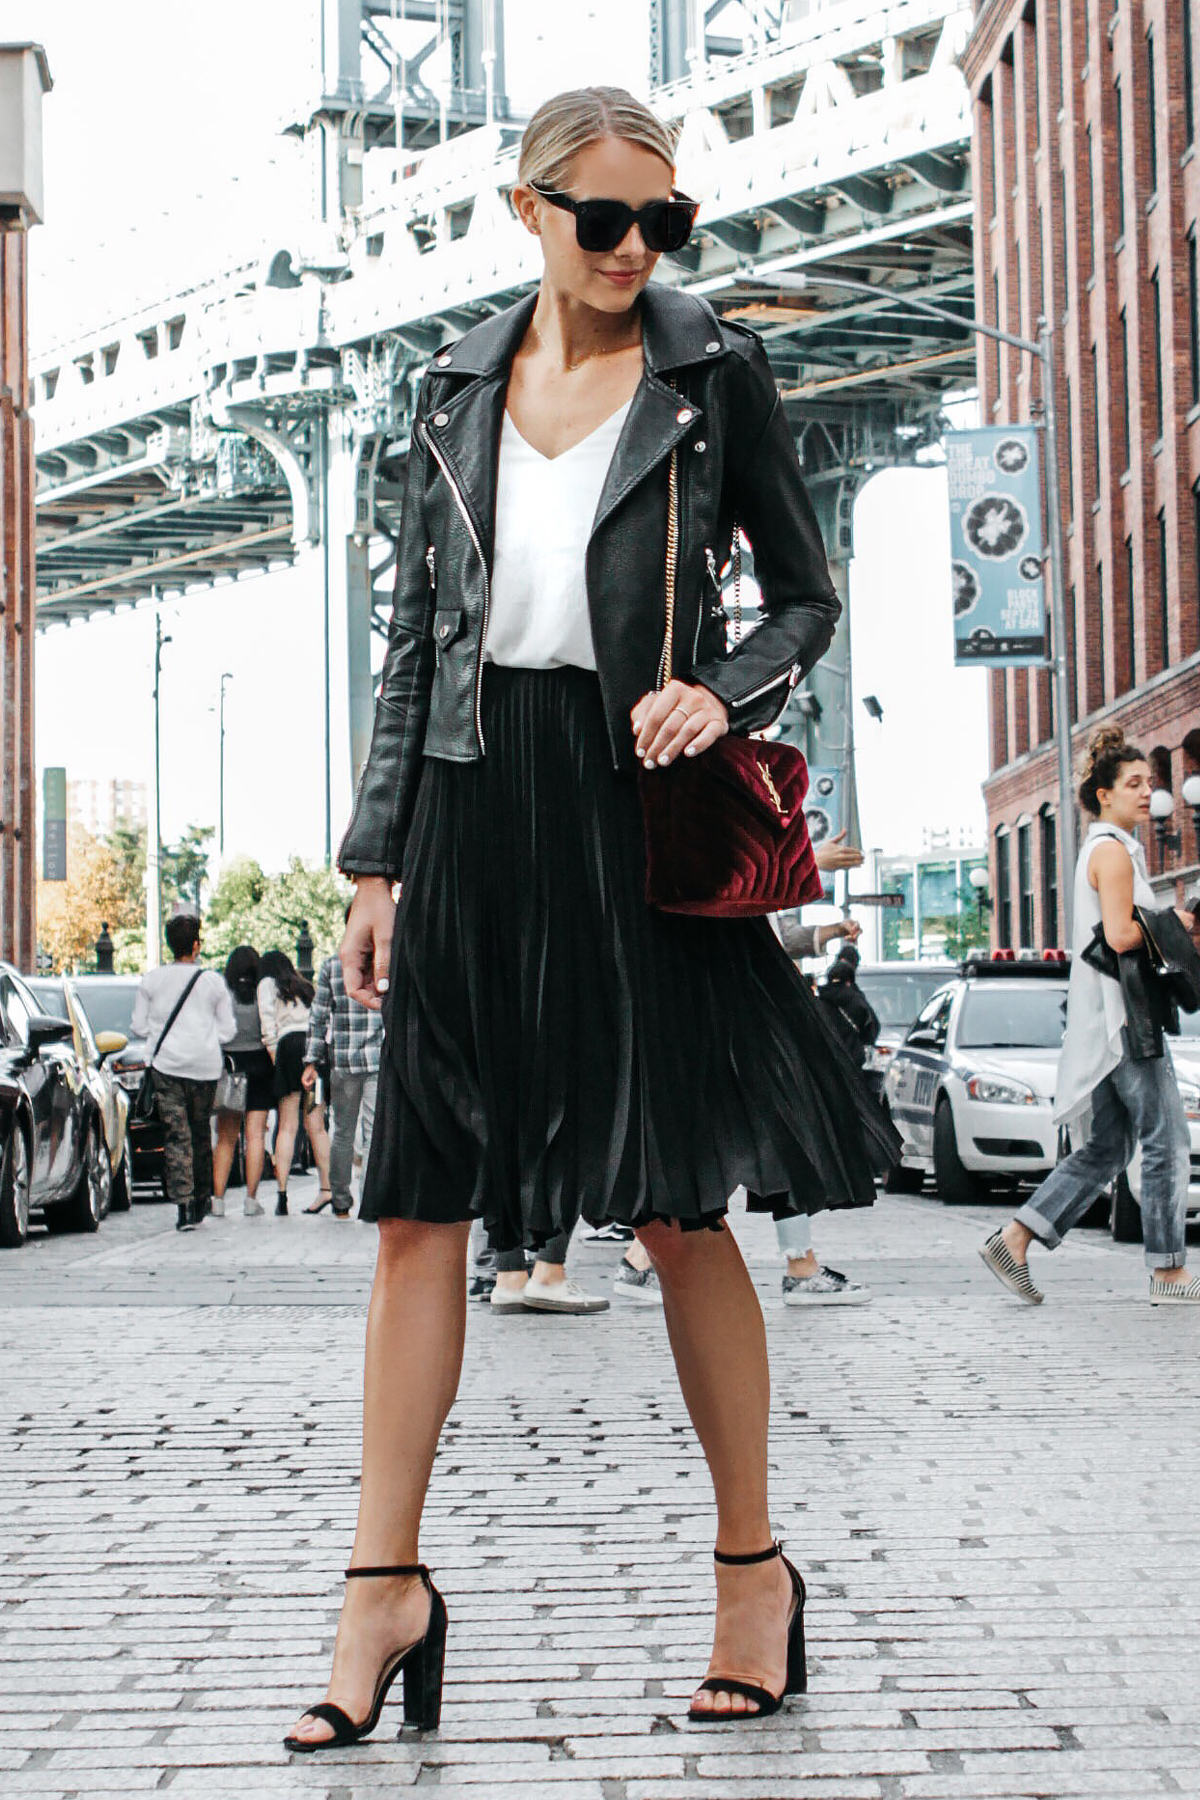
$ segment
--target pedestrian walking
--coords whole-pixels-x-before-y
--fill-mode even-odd
[[[564,1230],[539,1246],[531,1268],[525,1251],[521,1248],[496,1250],[495,1283],[489,1298],[493,1310],[506,1313],[530,1310],[570,1315],[590,1314],[607,1310],[610,1303],[607,1298],[590,1293],[566,1273],[566,1260],[572,1233]]]
[[[314,997],[314,985],[296,971],[287,954],[273,949],[262,956],[256,996],[263,1041],[274,1065],[274,1097],[277,1115],[273,1162],[277,1186],[276,1217],[288,1214],[287,1184],[300,1120],[304,1063],[311,1004]],[[319,1176],[321,1198],[329,1197],[329,1141],[320,1107],[308,1108],[304,1121]]]
[[[1101,925],[1104,944],[1116,958],[1145,952],[1134,908],[1156,909],[1137,828],[1150,818],[1151,770],[1143,751],[1126,741],[1120,727],[1106,726],[1092,736],[1079,790],[1080,803],[1091,819],[1075,874],[1073,952],[1066,1003],[1067,1016],[1053,1113],[1079,1146],[1057,1166],[1010,1222],[986,1241],[980,1254],[997,1279],[1028,1303],[1039,1304],[1045,1298],[1028,1273],[1028,1249],[1034,1240],[1053,1250],[1129,1163],[1139,1142],[1142,1149],[1141,1209],[1150,1304],[1200,1303],[1200,1279],[1187,1273],[1185,1236],[1190,1144],[1185,1113],[1161,1025],[1136,987],[1099,971],[1086,956]],[[1194,915],[1176,909],[1190,931]]]
[[[224,1200],[238,1140],[242,1135],[246,1197],[243,1210],[246,1217],[260,1217],[264,1210],[257,1197],[265,1163],[266,1127],[274,1102],[274,1068],[263,1041],[261,1020],[257,1003],[257,989],[261,971],[259,954],[251,945],[236,946],[226,961],[224,976],[231,997],[237,1033],[225,1047],[226,1065],[246,1082],[244,1108],[239,1110],[217,1108],[217,1140],[214,1152],[214,1216],[224,1215]]]
[[[356,1135],[361,1120],[365,1157],[373,1129],[382,1027],[380,1014],[347,996],[340,958],[335,953],[321,963],[307,1029],[302,1076],[304,1091],[314,1093],[320,1069],[328,1069],[330,1125],[329,1158],[329,1191],[304,1210],[315,1215],[331,1204],[335,1218],[350,1218],[353,1204],[351,1185]]]
[[[358,885],[342,950],[348,993],[386,1007],[377,1117],[360,1212],[381,1226],[368,1338],[359,1519],[327,1700],[304,1716],[286,1742],[295,1750],[355,1741],[375,1726],[390,1679],[405,1666],[410,1719],[429,1726],[438,1719],[446,1610],[418,1558],[417,1531],[440,1431],[458,1385],[464,1326],[467,1233],[479,1213],[497,1247],[535,1250],[584,1218],[633,1224],[658,1270],[676,1366],[714,1483],[718,1512],[716,1629],[710,1672],[692,1701],[698,1720],[763,1717],[804,1684],[802,1581],[772,1540],[767,1490],[768,1374],[762,1312],[724,1212],[741,1182],[845,1207],[868,1203],[895,1140],[766,922],[668,916],[645,902],[645,836],[637,773],[649,784],[680,757],[704,754],[730,727],[754,731],[775,718],[795,680],[828,648],[839,609],[775,380],[759,341],[693,295],[648,281],[659,253],[686,240],[696,208],[674,193],[671,134],[646,107],[619,89],[586,89],[545,103],[524,134],[513,206],[545,255],[541,288],[433,358],[418,402],[409,451],[394,608],[371,749],[339,860]],[[735,515],[753,544],[764,620],[730,655],[709,569],[728,559]],[[671,452],[678,472],[676,677],[655,688],[663,647]]]
[[[189,1231],[203,1221],[213,1192],[211,1121],[216,1083],[222,1069],[223,1045],[235,1036],[236,1024],[230,995],[221,975],[198,965],[202,926],[195,915],[180,913],[168,919],[164,934],[174,962],[145,972],[136,993],[130,1027],[131,1036],[155,1043],[149,1059],[157,1111],[164,1133],[164,1188],[177,1209],[176,1230]]]
[[[860,1065],[865,1059],[867,1049],[878,1039],[880,1022],[869,1002],[857,984],[857,968],[860,960],[859,953],[853,944],[848,944],[832,962],[818,991],[818,996],[844,1027],[851,1041],[856,1044]]]

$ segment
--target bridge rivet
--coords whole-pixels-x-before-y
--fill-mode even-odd
[[[438,427],[444,427],[448,422],[448,415],[444,412],[439,412],[433,416],[432,423]]]
[[[706,440],[700,439],[695,442],[693,447],[696,452],[703,452],[707,449]]]
[[[450,364],[451,358],[450,353],[446,352],[438,356],[437,360],[438,366],[444,367]]]
[[[687,408],[683,408],[677,414],[677,421],[681,424],[686,424],[690,422],[694,416],[693,410]]]
[[[719,341],[711,341],[706,344],[706,353],[713,354],[718,353],[721,347]]]

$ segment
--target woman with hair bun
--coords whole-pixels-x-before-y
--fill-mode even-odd
[[[379,1225],[379,1254],[368,1322],[360,1509],[328,1693],[285,1742],[303,1752],[356,1741],[375,1727],[389,1684],[403,1665],[409,1719],[437,1723],[447,1614],[418,1554],[418,1528],[440,1433],[458,1386],[465,1322],[467,1233],[478,1215],[499,1249],[537,1248],[584,1218],[631,1224],[658,1271],[676,1370],[715,1487],[717,1608],[712,1661],[691,1702],[696,1720],[761,1719],[804,1686],[803,1583],[773,1538],[768,1496],[769,1377],[763,1317],[725,1207],[739,1185],[775,1197],[784,1214],[871,1203],[874,1173],[895,1160],[896,1137],[766,920],[693,919],[654,911],[645,900],[645,835],[638,780],[775,720],[795,683],[829,648],[839,608],[778,385],[760,340],[694,294],[649,280],[660,254],[684,248],[698,205],[676,190],[672,131],[631,94],[605,86],[558,95],[536,111],[523,136],[512,208],[545,261],[538,289],[434,354],[417,401],[408,455],[394,607],[371,747],[338,861],[357,889],[341,951],[348,995],[386,1012],[377,1113],[360,1214]],[[728,654],[718,572],[730,558],[735,519],[753,544],[764,620]],[[662,679],[668,543],[676,554],[675,679]]]
[[[1200,1279],[1187,1275],[1185,1229],[1190,1157],[1189,1133],[1169,1051],[1160,1033],[1154,1034],[1159,1053],[1134,1055],[1122,983],[1094,968],[1081,953],[1091,945],[1101,923],[1106,946],[1117,956],[1141,949],[1143,941],[1133,907],[1156,908],[1137,829],[1150,817],[1151,770],[1145,753],[1127,741],[1119,727],[1109,726],[1097,730],[1089,744],[1079,790],[1080,803],[1092,819],[1076,868],[1073,953],[1067,1000],[1067,1022],[1058,1072],[1054,1119],[1068,1126],[1078,1147],[1057,1166],[1008,1225],[989,1238],[979,1253],[999,1280],[1028,1304],[1039,1304],[1045,1298],[1030,1278],[1026,1253],[1034,1239],[1052,1250],[1129,1163],[1139,1142],[1142,1150],[1141,1213],[1151,1304],[1200,1303]],[[1194,916],[1179,909],[1180,917],[1191,930]]]

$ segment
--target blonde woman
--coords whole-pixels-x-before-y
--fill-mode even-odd
[[[663,780],[677,757],[702,755],[727,731],[764,727],[830,641],[838,608],[777,388],[759,341],[687,294],[648,283],[660,253],[687,240],[696,207],[675,190],[671,136],[623,90],[592,89],[558,96],[536,112],[523,139],[513,207],[545,256],[539,290],[434,357],[419,397],[408,461],[394,610],[371,750],[339,861],[358,886],[341,952],[349,994],[385,1011],[378,1111],[360,1213],[379,1224],[379,1257],[368,1322],[360,1512],[327,1699],[299,1720],[287,1744],[302,1751],[355,1741],[374,1727],[391,1681],[403,1669],[407,1718],[428,1728],[439,1720],[446,1610],[418,1556],[418,1529],[441,1427],[457,1391],[465,1320],[467,1233],[478,1214],[498,1247],[537,1247],[584,1218],[630,1222],[655,1262],[677,1371],[712,1476],[717,1504],[717,1614],[711,1671],[692,1701],[697,1720],[762,1717],[804,1685],[803,1584],[772,1539],[767,1492],[768,1372],[762,1314],[724,1210],[738,1184],[842,1206],[868,1203],[892,1142],[847,1056],[766,923],[670,918],[647,907],[638,767]],[[727,560],[735,515],[753,543],[766,620],[727,658],[714,570]],[[679,476],[678,678],[655,691],[663,638],[668,465],[675,449]]]

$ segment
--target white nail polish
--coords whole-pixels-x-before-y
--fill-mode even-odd
[[[387,991],[390,985],[388,977],[382,977],[377,980],[376,985],[377,991],[381,993]]]
[[[652,769],[656,766],[654,758],[646,757],[644,766],[648,769]]]

